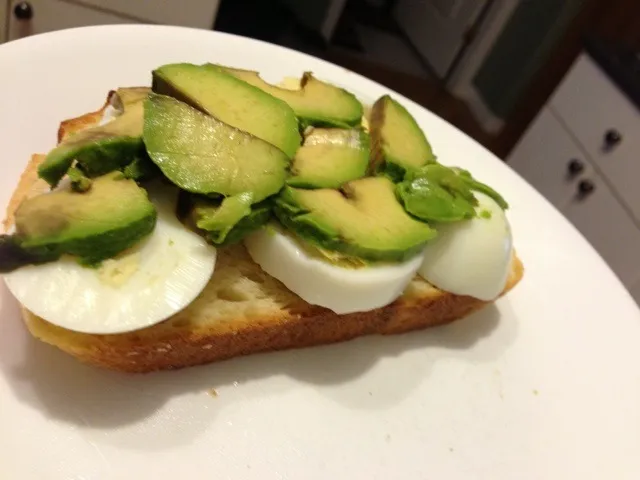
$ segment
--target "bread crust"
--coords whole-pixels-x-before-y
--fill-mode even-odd
[[[402,296],[390,305],[367,312],[339,315],[327,309],[306,303],[260,269],[249,257],[242,245],[227,248],[220,253],[214,277],[195,302],[163,323],[130,333],[110,335],[98,335],[73,332],[54,325],[22,308],[23,318],[31,334],[43,341],[59,348],[85,363],[113,370],[135,373],[181,368],[261,352],[305,347],[344,341],[365,335],[378,334],[391,335],[448,323],[464,317],[490,303],[467,296],[456,295],[438,290],[417,276]],[[269,287],[265,292],[272,292],[268,304],[254,313],[244,310],[236,315],[217,316],[207,314],[217,305],[227,305],[230,301],[222,299],[221,292],[235,281],[250,281],[239,272],[253,269]],[[43,157],[35,154],[21,178],[10,202],[7,214],[8,221],[20,202],[31,195],[41,193],[37,177],[37,166]],[[522,278],[524,270],[521,261],[514,255],[507,283],[502,295],[512,289]],[[236,271],[235,280],[230,275]]]
[[[109,91],[104,104],[99,110],[87,113],[83,115],[62,121],[60,124],[57,135],[57,141],[60,143],[72,135],[82,130],[99,125],[103,117],[105,111],[110,104],[115,91]]]

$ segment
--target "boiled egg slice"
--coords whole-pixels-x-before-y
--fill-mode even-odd
[[[216,249],[206,243],[202,237],[186,229],[176,218],[175,209],[178,189],[157,184],[149,187],[149,197],[158,210],[157,223],[153,232],[137,245],[113,259],[104,261],[99,268],[84,268],[71,258],[65,258],[47,264],[23,267],[4,276],[8,288],[22,305],[35,314],[54,324],[74,331],[98,334],[122,333],[139,329],[161,322],[190,304],[204,288],[213,274],[216,261]]]
[[[245,244],[253,260],[260,265],[265,272],[279,280],[290,290],[309,303],[327,308],[338,314],[369,311],[387,305],[400,296],[417,271],[422,262],[421,255],[404,262],[395,264],[376,264],[359,268],[348,268],[334,265],[325,260],[308,254],[298,241],[272,227],[267,227],[254,232],[245,239]]]
[[[459,295],[465,295],[487,301],[495,299],[504,289],[510,268],[512,253],[512,238],[510,226],[504,212],[494,200],[481,193],[473,192],[479,203],[476,209],[477,215],[474,219],[448,224],[440,224],[437,228],[438,236],[428,244],[424,251],[424,260],[418,271],[419,275],[439,289]]]

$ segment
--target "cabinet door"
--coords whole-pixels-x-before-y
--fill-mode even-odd
[[[593,160],[594,163],[615,188],[617,192],[640,221],[640,190],[637,186],[637,180],[640,176],[640,163],[637,158],[640,147],[640,111],[587,55],[582,55],[555,93],[550,102],[552,111],[568,126]]]
[[[541,193],[545,197],[560,210],[569,202],[574,192],[579,168],[573,168],[576,173],[570,174],[569,165],[572,161],[584,170],[588,165],[583,153],[575,143],[562,125],[549,109],[545,107],[519,142],[507,160],[508,165],[517,172]]]
[[[604,179],[592,171],[583,177],[579,182],[588,181],[592,182],[593,190],[586,194],[579,194],[579,187],[563,212],[568,219],[574,224],[598,251],[626,286],[630,287],[640,274],[640,257],[637,253],[640,242],[640,229],[636,224],[632,217],[617,199],[609,188]]]
[[[35,34],[68,28],[95,25],[133,23],[131,20],[85,7],[57,0],[32,0],[24,1],[12,0],[9,5],[8,40],[12,40]]]
[[[209,29],[213,27],[220,0],[91,0],[83,0],[83,3],[135,18],[139,19],[145,22],[149,22]]]

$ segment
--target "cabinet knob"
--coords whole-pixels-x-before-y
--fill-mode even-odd
[[[583,198],[591,194],[595,189],[595,184],[590,180],[587,179],[580,181],[578,185],[578,197]]]
[[[613,128],[606,131],[604,137],[604,144],[606,149],[611,149],[618,145],[622,140],[622,136],[620,132],[614,128]]]
[[[584,164],[579,160],[574,158],[570,160],[567,167],[569,175],[573,177],[583,172],[584,170]]]
[[[30,3],[26,2],[19,2],[14,8],[14,13],[15,17],[19,20],[31,20],[33,16],[33,9]]]

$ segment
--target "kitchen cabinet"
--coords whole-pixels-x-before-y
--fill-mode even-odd
[[[8,40],[13,40],[36,34],[62,29],[80,26],[112,24],[133,23],[133,21],[113,14],[107,13],[71,3],[57,0],[31,0],[27,2],[12,0],[9,5],[11,14],[9,19]]]
[[[640,175],[640,164],[637,159],[640,148],[640,110],[620,91],[613,85],[606,75],[586,54],[577,61],[571,72],[561,84],[550,100],[551,107],[568,127],[607,179],[616,186],[616,190],[633,211],[636,219],[640,220],[640,190],[637,186]]]
[[[570,220],[591,243],[640,303],[640,257],[636,253],[640,242],[640,190],[637,185],[640,174],[640,164],[637,153],[640,149],[640,111],[586,53],[581,55],[507,159],[508,164],[531,184]]]
[[[604,179],[594,171],[590,174],[586,174],[579,182],[570,201],[562,210],[565,216],[573,223],[598,251],[626,286],[630,286],[640,272],[640,257],[637,253],[640,242],[640,230],[632,218],[616,198]],[[582,182],[590,182],[591,188],[586,193],[581,193],[579,186]]]
[[[8,18],[0,28],[0,42],[14,40],[35,34],[68,28],[96,25],[137,23],[155,23],[187,26],[199,28],[212,28],[220,0],[192,0],[174,1],[138,0],[134,2],[127,0],[84,0],[80,3],[73,0],[11,0],[7,2],[0,1],[0,14],[3,9],[8,9],[0,18]],[[4,33],[5,24],[7,29]]]
[[[82,0],[83,4],[105,9],[143,21],[151,23],[185,26],[195,28],[212,29],[220,0],[100,0]]]
[[[574,195],[579,176],[588,168],[584,153],[572,138],[565,132],[562,124],[548,108],[544,108],[512,154],[509,160],[509,165],[517,171],[533,185],[552,203],[561,209],[565,207]]]

